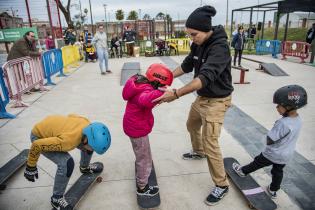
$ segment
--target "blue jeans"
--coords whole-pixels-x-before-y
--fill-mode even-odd
[[[54,185],[53,190],[53,197],[62,197],[64,194],[68,183],[72,173],[74,167],[74,163],[73,159],[69,153],[67,152],[43,152],[42,154],[47,158],[57,164],[57,169],[55,177]],[[92,155],[93,154],[89,155],[86,151],[81,150],[81,155],[80,166],[85,167],[89,165]],[[32,142],[38,139],[39,138],[31,133],[30,137],[31,141]]]
[[[108,52],[107,48],[99,48],[101,47],[97,48],[97,53],[99,61],[99,65],[101,72],[103,72],[110,70],[108,68]],[[105,71],[104,70],[104,61],[105,63]]]

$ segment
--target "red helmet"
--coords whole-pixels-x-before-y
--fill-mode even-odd
[[[158,81],[160,83],[164,85],[170,86],[172,83],[173,79],[173,75],[169,68],[164,65],[156,63],[151,65],[150,65],[147,70],[146,75],[147,79],[152,82],[154,81]]]

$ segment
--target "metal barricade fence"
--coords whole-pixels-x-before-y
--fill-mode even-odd
[[[3,71],[1,67],[0,68],[0,118],[15,118],[15,115],[13,115],[7,112],[5,107],[9,102],[9,96],[3,76]]]
[[[80,59],[80,57],[79,48],[76,46],[69,45],[61,48],[62,54],[62,59],[64,67],[64,72],[66,73],[70,73],[69,67],[77,67],[79,66],[78,62]]]
[[[177,44],[178,48],[178,51],[181,52],[190,52],[190,45],[191,39],[187,38],[181,38],[177,39],[168,39],[165,41],[169,41],[167,42]]]
[[[46,80],[47,78],[47,83],[44,85],[56,85],[56,84],[52,82],[51,77],[52,76],[59,72],[59,75],[57,76],[65,76],[65,74],[63,72],[63,68],[62,53],[60,49],[55,49],[51,50],[44,52],[42,56],[42,60],[44,71]]]
[[[286,59],[286,55],[287,56],[299,57],[301,59],[301,63],[305,63],[305,59],[307,59],[309,55],[309,50],[311,46],[311,45],[305,42],[291,41],[286,41],[282,42],[282,54],[283,58],[281,59]]]
[[[41,91],[48,90],[43,87],[44,73],[41,61],[39,57],[33,58],[27,56],[20,58],[11,60],[7,62],[3,65],[4,76],[5,82],[7,86],[10,98],[16,101],[13,107],[22,107],[29,106],[22,101],[22,94],[23,94],[38,85]]]
[[[280,54],[281,52],[281,41],[277,40],[257,40],[256,43],[256,54],[260,54],[258,55],[265,54],[272,54],[272,57],[277,58],[277,54]]]

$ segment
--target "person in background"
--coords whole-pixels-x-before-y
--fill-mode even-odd
[[[136,32],[133,30],[128,26],[126,26],[126,29],[123,36],[123,39],[126,43],[127,48],[127,52],[128,56],[134,56],[134,49],[136,36]]]
[[[119,58],[120,56],[121,58],[121,42],[119,40],[118,36],[115,34],[114,34],[111,40],[111,49],[114,54],[114,56]]]
[[[244,48],[245,42],[245,38],[244,31],[242,26],[241,25],[238,29],[238,33],[234,36],[231,44],[235,51],[233,63],[235,67],[236,65],[236,61],[238,55],[238,66],[241,67],[241,63],[242,53]]]
[[[315,37],[315,23],[313,23],[311,28],[307,31],[306,38],[306,42],[310,44],[311,44]]]
[[[99,60],[99,64],[100,70],[102,75],[105,75],[107,73],[113,73],[109,70],[108,65],[108,61],[109,57],[108,54],[107,37],[106,33],[104,31],[104,27],[101,25],[98,26],[98,30],[97,32],[92,40],[92,44],[93,44],[96,46],[97,54]],[[104,63],[105,65],[105,70],[104,67]]]
[[[84,49],[86,57],[85,60],[87,63],[89,59],[90,60],[93,62],[96,62],[96,51],[94,47],[91,43],[91,41],[88,41],[88,42]]]
[[[65,34],[65,38],[64,38],[66,46],[67,45],[71,44],[72,45],[76,42],[76,38],[75,34],[73,30],[74,29],[69,27],[66,31]]]
[[[52,37],[53,36],[48,33],[46,39],[45,40],[46,50],[48,50],[55,49],[55,45],[54,41]]]
[[[23,38],[20,39],[15,42],[12,47],[8,55],[7,60],[7,61],[27,56],[34,57],[40,57],[42,53],[41,49],[39,49],[39,52],[36,48],[35,38],[35,34],[33,31],[29,31],[24,34]]]
[[[313,23],[312,26],[313,27],[309,29],[306,36],[306,42],[310,44],[311,44],[311,54],[310,63],[313,63],[314,62],[315,52],[315,23]]]

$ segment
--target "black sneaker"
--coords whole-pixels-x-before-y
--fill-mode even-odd
[[[270,184],[267,188],[267,192],[268,192],[272,199],[276,199],[277,197],[277,192],[276,191],[272,191],[270,188]]]
[[[228,186],[222,187],[216,186],[208,196],[205,201],[206,204],[209,205],[214,205],[218,204],[221,199],[228,193],[229,189],[229,187]]]
[[[84,167],[80,166],[80,169],[81,173],[98,173],[102,172],[103,168],[103,165],[99,162],[94,163],[90,164],[86,167]]]
[[[138,188],[137,191],[137,195],[145,196],[149,196],[150,197],[154,196],[159,193],[159,189],[158,186],[150,186],[147,184],[143,190],[142,188],[142,190]]]
[[[52,205],[54,209],[59,210],[72,210],[73,208],[65,199],[64,197],[58,198],[51,197],[51,205]]]
[[[184,160],[199,160],[205,158],[206,156],[202,154],[199,154],[195,152],[188,152],[190,153],[186,153],[182,155],[182,156]]]

